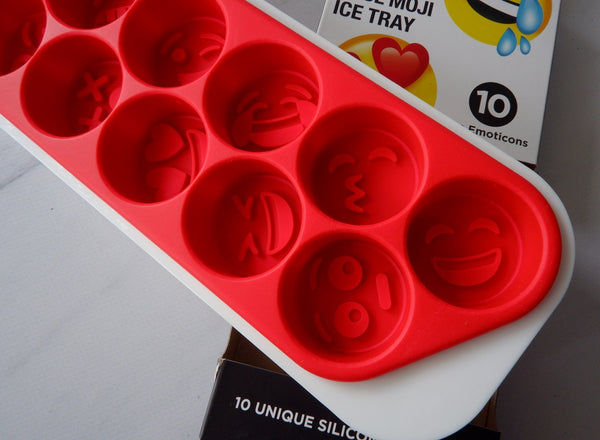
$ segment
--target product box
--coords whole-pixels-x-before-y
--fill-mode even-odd
[[[321,35],[466,127],[522,162],[535,166],[537,159],[560,0],[327,0],[318,31]]]
[[[233,330],[226,350],[218,366],[213,392],[200,436],[200,440],[335,440],[375,440],[367,434],[360,432],[345,424],[241,335],[237,331]],[[446,439],[451,440],[500,440],[500,433],[496,431],[495,410],[495,396],[486,406],[471,424]]]

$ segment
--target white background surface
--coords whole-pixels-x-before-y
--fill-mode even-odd
[[[4,133],[0,131],[0,440],[58,439],[197,439],[211,389],[216,362],[226,343],[229,326]],[[498,422],[504,440],[592,439],[600,433],[600,256],[600,86],[600,3],[583,0],[563,0],[552,72],[538,170],[562,198],[571,216],[576,235],[578,256],[572,285],[561,305],[499,390]],[[322,0],[272,0],[278,6],[314,29],[317,24]]]

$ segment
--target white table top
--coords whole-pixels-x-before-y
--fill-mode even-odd
[[[229,326],[76,194],[0,130],[0,439],[197,439],[212,387],[217,358],[225,347]],[[600,5],[596,2],[565,0],[562,5],[538,170],[562,198],[575,228],[578,256],[572,285],[565,299],[500,389],[498,420],[505,439],[556,439],[595,438],[599,429],[600,396],[597,368],[600,363],[600,260],[596,254],[600,244],[600,89],[596,83],[600,77]],[[316,27],[322,0],[271,1],[312,28]]]

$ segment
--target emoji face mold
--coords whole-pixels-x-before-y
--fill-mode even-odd
[[[186,103],[173,97],[158,94],[145,96],[125,103],[106,126],[100,138],[98,160],[101,171],[111,187],[122,196],[133,201],[143,203],[151,203],[164,201],[176,196],[186,188],[199,172],[203,164],[207,146],[207,138],[203,122],[193,109]]]
[[[492,181],[481,179],[467,180],[445,184],[433,191],[425,200],[409,224],[407,246],[408,254],[416,274],[429,291],[444,301],[456,306],[477,309],[501,307],[517,299],[536,277],[535,262],[543,261],[547,249],[536,214],[510,190]]]
[[[214,0],[205,0],[201,2],[193,2],[182,0],[167,2],[159,0],[151,0],[137,3],[125,19],[121,36],[121,48],[127,65],[137,77],[149,84],[161,87],[174,87],[188,84],[202,77],[214,64],[221,53],[225,43],[226,27],[223,14],[218,3]]]
[[[354,225],[366,225],[383,221],[403,211],[411,202],[422,182],[424,163],[421,143],[412,129],[401,119],[381,109],[353,107],[343,110],[325,119],[313,130],[304,143],[300,161],[300,171],[307,190],[321,210],[336,220]]]
[[[223,139],[242,150],[253,151],[266,151],[285,146],[295,140],[306,131],[316,115],[319,98],[316,75],[310,63],[297,51],[287,46],[270,43],[245,47],[231,55],[215,69],[208,81],[206,105],[210,114],[214,115],[212,121],[217,131]],[[234,74],[243,70],[244,75]]]
[[[325,360],[336,362],[368,362],[376,358],[396,344],[406,323],[411,301],[411,296],[400,267],[387,252],[377,244],[359,237],[341,237],[311,244],[290,264],[290,269],[284,276],[279,298],[280,308],[291,331],[300,342]]]
[[[191,284],[204,286],[198,292],[234,323],[249,325],[305,371],[336,381],[368,380],[513,321],[534,309],[552,287],[561,261],[561,234],[553,207],[516,163],[506,167],[427,114],[415,108],[243,0],[34,1],[0,0],[0,18],[10,25],[0,29],[0,89],[6,92],[0,112],[62,170],[110,207],[102,212],[132,227],[125,230]]]
[[[22,97],[25,110],[36,125],[42,130],[55,136],[70,137],[83,134],[99,126],[113,110],[120,96],[122,84],[122,70],[116,54],[106,43],[92,36],[70,35],[52,42],[45,46],[28,66],[23,81]],[[56,65],[62,66],[57,70]]]

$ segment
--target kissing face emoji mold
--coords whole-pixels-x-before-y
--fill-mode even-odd
[[[419,173],[414,159],[401,142],[389,133],[377,130],[366,130],[345,136],[330,144],[317,159],[315,172],[312,177],[315,197],[319,206],[332,217],[349,224],[371,224],[387,219],[402,210],[413,196],[417,185]]]
[[[314,126],[306,136],[301,147],[298,167],[304,184],[318,208],[328,216],[343,223],[355,225],[370,225],[386,221],[398,215],[407,208],[420,189],[425,168],[421,139],[403,119],[392,116],[389,112],[371,107],[353,106],[331,114]]]

